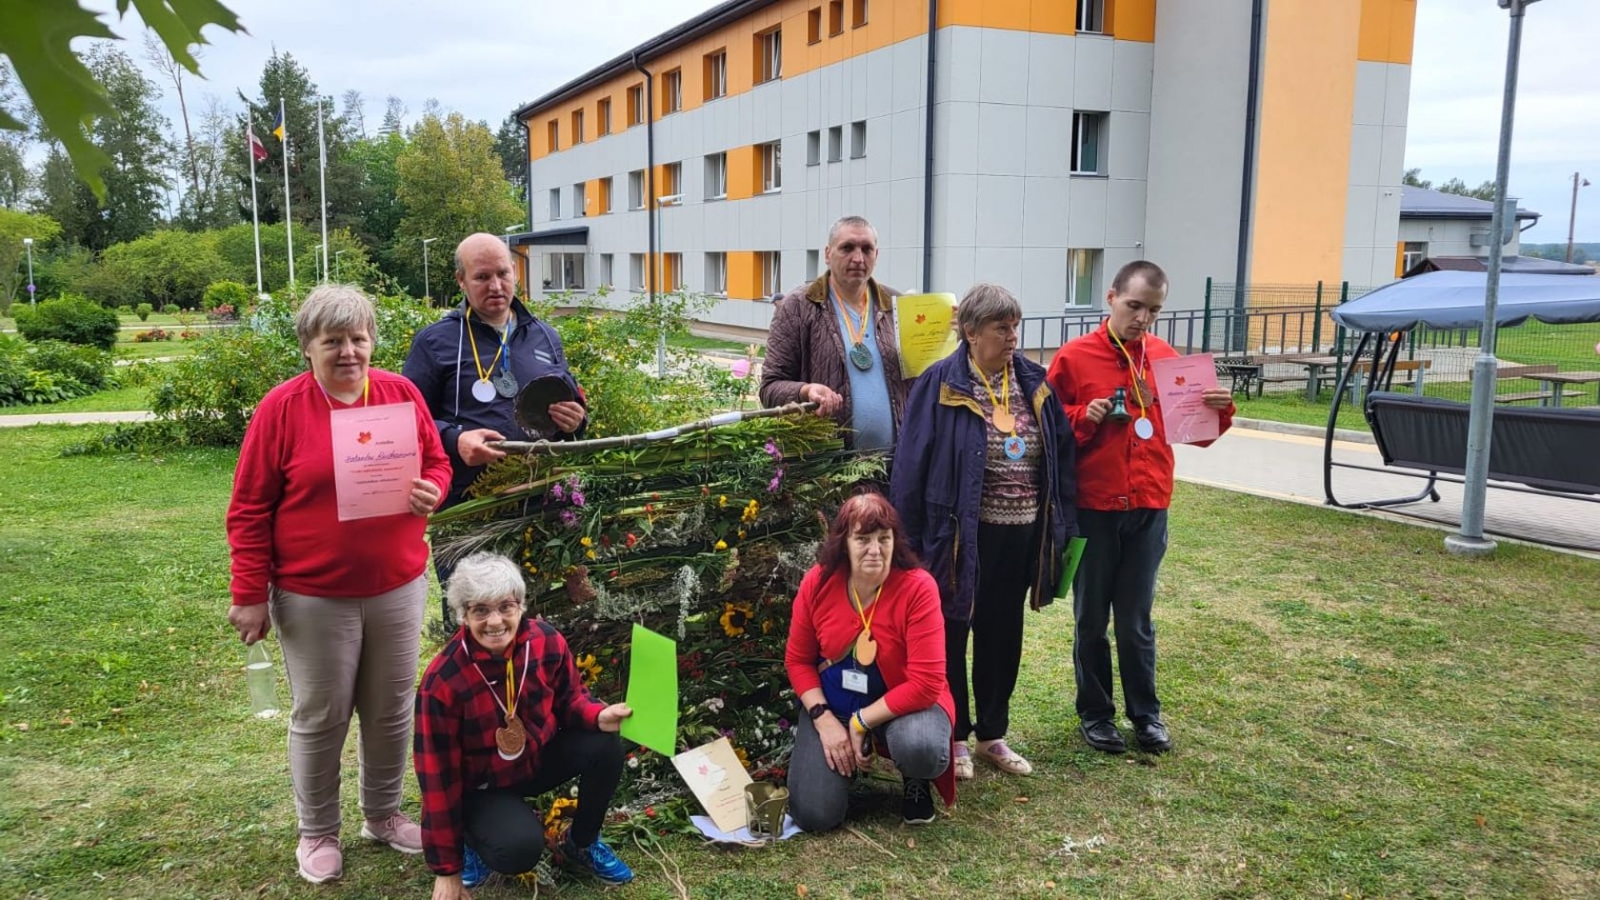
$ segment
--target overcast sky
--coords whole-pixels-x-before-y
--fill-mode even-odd
[[[378,2],[374,0],[226,0],[251,33],[240,37],[212,28],[201,66],[208,78],[190,95],[212,93],[236,104],[235,88],[254,96],[262,67],[274,47],[294,55],[323,93],[337,98],[351,88],[364,93],[369,130],[381,117],[386,96],[399,96],[416,117],[428,98],[495,127],[511,110],[715,4],[704,0],[472,0],[455,4]],[[1544,217],[1524,240],[1554,242],[1566,240],[1573,171],[1581,171],[1597,184],[1580,192],[1576,239],[1600,242],[1600,61],[1591,55],[1600,44],[1600,19],[1593,0],[1548,0],[1529,7],[1522,51],[1510,193]],[[1437,183],[1458,176],[1473,186],[1494,176],[1509,18],[1493,0],[1418,0],[1406,164]],[[113,31],[139,40],[136,25],[111,16]],[[175,96],[163,101],[174,124],[178,119]],[[113,10],[112,0],[88,0],[94,8]],[[143,61],[137,42],[124,47]]]

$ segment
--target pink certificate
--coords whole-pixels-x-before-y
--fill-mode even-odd
[[[330,411],[333,460],[338,516],[340,521],[410,513],[409,502],[413,479],[420,477],[420,456],[415,407],[411,401],[393,404]]]
[[[1212,353],[1203,353],[1151,361],[1166,438],[1169,443],[1194,443],[1216,439],[1220,433],[1220,412],[1204,405],[1203,392],[1218,385]]]

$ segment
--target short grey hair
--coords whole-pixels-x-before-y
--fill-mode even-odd
[[[864,217],[856,215],[850,215],[839,218],[831,226],[828,233],[827,246],[832,247],[836,243],[839,233],[846,228],[853,227],[861,227],[869,230],[873,236],[874,243],[878,242],[878,235],[874,226]]]
[[[371,300],[357,286],[345,284],[324,284],[314,289],[306,298],[296,314],[294,324],[301,351],[305,352],[313,340],[322,335],[333,333],[364,333],[376,345],[378,337],[375,311]]]
[[[957,312],[957,321],[963,337],[991,322],[1020,320],[1022,313],[1020,303],[1005,287],[990,283],[979,283],[972,286],[961,300]]]
[[[464,620],[467,608],[476,603],[487,603],[512,598],[525,608],[527,596],[526,583],[516,563],[504,555],[487,552],[475,552],[461,561],[450,576],[446,590],[446,600],[458,622]]]

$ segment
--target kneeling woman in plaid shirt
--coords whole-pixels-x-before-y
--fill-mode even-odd
[[[414,762],[422,793],[422,839],[427,863],[436,875],[433,900],[455,900],[496,872],[515,875],[535,868],[545,847],[541,815],[524,801],[578,778],[579,803],[572,825],[556,852],[559,859],[610,883],[626,883],[634,875],[599,838],[601,825],[620,778],[624,758],[617,730],[631,711],[625,704],[604,705],[589,696],[565,639],[545,620],[525,616],[526,586],[517,564],[502,556],[482,552],[466,558],[453,573],[446,598],[462,627],[429,665],[419,687],[416,708]]]

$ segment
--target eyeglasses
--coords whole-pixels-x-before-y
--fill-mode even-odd
[[[514,600],[506,600],[494,605],[484,604],[474,604],[466,609],[467,617],[476,622],[484,622],[489,618],[492,612],[497,613],[503,618],[511,618],[518,615],[522,610],[522,604]]]

